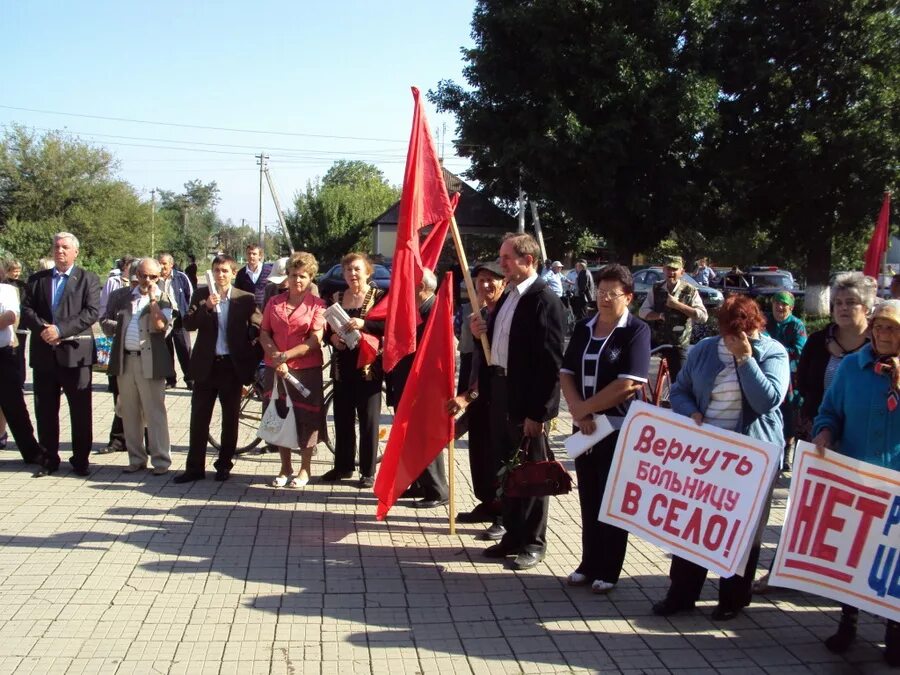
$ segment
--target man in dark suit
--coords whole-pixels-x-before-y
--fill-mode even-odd
[[[30,358],[34,376],[34,387],[39,441],[46,451],[45,468],[36,475],[51,474],[59,468],[59,417],[60,389],[65,393],[70,409],[73,454],[69,461],[78,476],[89,476],[89,459],[92,443],[91,367],[95,360],[95,349],[92,326],[99,318],[100,283],[96,275],[75,266],[79,245],[77,238],[67,231],[54,235],[53,248],[54,268],[35,273],[28,279],[22,311],[22,325],[32,331]]]
[[[253,296],[232,286],[237,267],[234,259],[226,255],[219,255],[211,262],[216,289],[200,288],[193,296],[182,325],[189,331],[198,331],[187,374],[194,382],[191,406],[189,449],[185,472],[173,479],[176,484],[205,479],[205,462],[208,431],[215,402],[218,397],[222,412],[221,449],[215,465],[217,482],[229,479],[237,441],[239,408],[242,385],[251,383],[261,358],[261,348],[255,343],[262,317]]]
[[[507,290],[486,322],[476,313],[469,322],[476,339],[487,331],[491,346],[491,361],[484,375],[490,378],[490,405],[492,446],[501,463],[507,463],[526,440],[527,448],[522,459],[536,461],[547,457],[547,425],[558,413],[560,393],[559,376],[563,352],[564,311],[561,301],[538,275],[535,266],[540,251],[537,242],[528,234],[507,234],[500,249],[500,264],[507,281]],[[493,559],[516,555],[512,568],[522,570],[532,568],[543,560],[545,554],[549,498],[512,498],[504,496],[502,500],[502,523],[506,530],[499,543],[485,549],[484,555]]]
[[[174,321],[172,329],[166,337],[166,347],[174,360],[176,354],[188,390],[192,389],[193,383],[187,373],[191,352],[191,344],[183,325],[183,318],[187,313],[191,297],[193,293],[193,287],[187,275],[179,270],[175,269],[173,256],[168,253],[162,253],[157,257],[161,270],[159,286],[171,303],[174,311]],[[174,388],[176,384],[176,378],[174,372],[166,380],[166,388]]]
[[[234,281],[234,287],[254,295],[257,306],[263,309],[265,289],[272,269],[272,263],[263,263],[263,250],[258,244],[252,243],[246,247],[247,264],[239,270]]]

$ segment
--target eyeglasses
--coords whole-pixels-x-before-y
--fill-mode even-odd
[[[140,279],[144,279],[152,281],[155,281],[159,279],[159,275],[149,275],[140,273],[138,275]]]
[[[598,299],[603,300],[615,300],[624,296],[628,294],[624,293],[615,293],[602,291],[598,290],[596,293]]]

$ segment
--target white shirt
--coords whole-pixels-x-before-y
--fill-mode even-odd
[[[226,331],[230,302],[231,287],[230,285],[225,293],[219,293],[220,301],[218,307],[217,317],[218,321],[218,330],[216,342],[216,356],[222,356],[230,354],[227,342]]]
[[[124,348],[128,351],[139,351],[141,347],[140,344],[140,317],[142,312],[150,303],[150,296],[141,294],[139,288],[134,288],[132,292],[132,312],[131,319],[125,331],[124,338]],[[172,310],[168,308],[162,308],[162,313],[167,322],[171,321]]]
[[[563,293],[563,277],[561,273],[551,270],[546,272],[541,276],[550,288],[558,297],[562,297]]]
[[[0,285],[0,315],[10,310],[16,315],[17,320],[20,315],[20,310],[18,293],[16,287],[2,282]],[[7,327],[7,328],[0,330],[0,347],[8,347],[13,343],[15,332],[14,323]]]
[[[65,275],[67,281],[74,267],[74,264],[67,269],[61,272],[56,268],[54,266],[52,273],[51,296],[50,295],[51,306],[59,285],[62,281],[62,280]]]
[[[742,407],[742,394],[735,366],[735,359],[732,353],[726,348],[724,340],[720,339],[717,346],[718,356],[724,367],[717,376],[714,381],[710,399],[707,409],[704,413],[704,422],[723,429],[736,430],[741,417]]]
[[[521,297],[539,277],[532,271],[532,275],[510,289],[506,300],[500,308],[494,326],[491,350],[491,365],[507,368],[509,351],[509,334],[514,313]]]
[[[255,271],[248,265],[245,266],[247,273],[254,285],[256,284],[258,280],[262,270],[263,265],[259,264]]]

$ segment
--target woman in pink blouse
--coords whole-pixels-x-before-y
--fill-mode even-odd
[[[325,302],[309,291],[319,267],[314,256],[303,251],[292,254],[287,264],[288,291],[272,297],[265,307],[261,329],[260,341],[265,352],[265,366],[264,385],[267,397],[271,397],[275,382],[275,376],[284,377],[290,373],[310,392],[305,398],[299,390],[288,382],[287,389],[294,411],[301,454],[301,469],[295,478],[292,465],[292,448],[279,447],[281,470],[271,483],[271,487],[302,487],[309,483],[312,455],[322,425],[322,411],[323,395],[322,371],[323,359],[321,347],[325,325]],[[285,398],[280,386],[277,390],[280,400]]]

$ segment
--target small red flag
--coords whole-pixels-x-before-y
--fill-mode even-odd
[[[446,411],[446,404],[455,394],[455,355],[453,325],[452,274],[447,273],[426,326],[421,343],[417,349],[403,395],[395,415],[391,431],[374,487],[378,502],[376,517],[381,521],[399,497],[438,455],[454,436],[454,418]]]
[[[882,207],[871,239],[865,254],[864,274],[877,278],[879,274],[883,257],[888,247],[889,235],[890,192],[885,192]]]
[[[387,299],[383,360],[384,370],[390,372],[403,357],[415,351],[417,316],[415,297],[415,289],[421,279],[422,271],[418,232],[424,225],[442,222],[450,218],[452,211],[438,157],[417,88],[412,87],[415,107],[399,211],[397,237],[392,265],[391,286]]]

